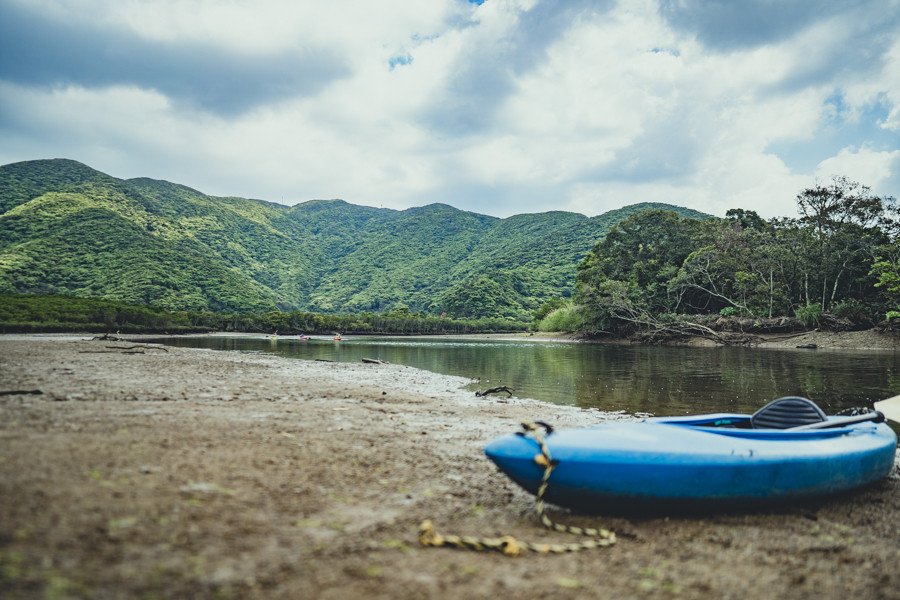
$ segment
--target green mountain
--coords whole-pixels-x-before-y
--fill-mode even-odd
[[[633,213],[652,208],[666,208],[694,218],[709,218],[702,213],[664,204],[638,204],[590,218],[574,213],[552,212],[499,219],[436,204],[400,211],[359,206],[336,200],[314,200],[291,207],[259,200],[213,197],[181,185],[144,178],[120,180],[68,159],[21,162],[0,167],[0,293],[59,294],[110,299],[178,310],[252,311],[302,309],[326,312],[382,311],[400,309],[465,317],[499,316],[524,319],[546,299],[571,296],[577,264],[610,227]]]

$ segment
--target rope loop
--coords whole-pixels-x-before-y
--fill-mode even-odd
[[[576,527],[554,522],[546,513],[544,496],[548,488],[550,476],[559,463],[552,458],[544,436],[553,434],[554,428],[544,421],[534,421],[521,423],[522,431],[518,434],[525,436],[531,434],[537,442],[541,452],[534,457],[535,462],[544,468],[541,482],[536,495],[535,513],[542,524],[547,528],[555,531],[590,537],[594,539],[578,543],[562,544],[536,544],[517,540],[511,536],[504,536],[500,538],[480,538],[468,536],[442,535],[438,534],[430,520],[423,521],[419,528],[419,541],[422,546],[447,546],[478,551],[497,551],[511,557],[519,556],[524,550],[542,554],[575,552],[588,549],[611,546],[616,543],[616,534],[606,529]]]

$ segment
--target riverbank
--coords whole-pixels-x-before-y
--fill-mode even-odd
[[[900,335],[881,332],[874,329],[869,330],[837,332],[823,331],[813,331],[796,334],[770,335],[762,338],[756,346],[762,348],[775,348],[836,349],[873,350],[891,350],[896,351],[900,346]]]
[[[817,330],[801,332],[747,336],[751,340],[747,345],[759,348],[776,348],[781,349],[800,348],[804,349],[867,350],[900,350],[900,334],[888,333],[873,329],[859,331],[842,331],[838,332]],[[587,342],[603,344],[624,345],[641,344],[626,338],[604,338],[586,339],[575,334],[560,332],[527,332],[506,334],[468,334],[464,336],[428,336],[439,338],[487,339],[498,340],[526,340],[556,342]],[[671,345],[698,346],[717,346],[715,342],[707,338],[695,337],[671,342]]]
[[[313,362],[268,356],[97,341],[71,336],[0,336],[0,391],[40,392],[0,395],[0,595],[7,597],[221,597],[324,598],[533,597],[890,598],[900,589],[900,529],[900,475],[897,468],[883,482],[848,496],[766,512],[692,516],[582,516],[554,510],[554,517],[577,525],[604,525],[624,534],[615,547],[572,555],[512,558],[417,546],[415,539],[418,522],[429,517],[441,532],[483,535],[507,534],[533,541],[568,541],[565,535],[544,531],[531,516],[532,499],[496,471],[480,452],[486,440],[514,430],[520,420],[544,419],[560,426],[578,426],[623,416],[517,399],[478,398],[462,388],[468,381],[400,366]]]

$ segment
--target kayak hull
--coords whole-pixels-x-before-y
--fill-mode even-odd
[[[657,419],[640,422],[612,422],[590,428],[555,431],[545,438],[552,459],[559,462],[552,474],[545,497],[551,503],[585,510],[642,506],[698,506],[714,504],[769,504],[836,494],[871,483],[887,475],[894,464],[897,438],[887,424],[868,422],[843,427],[806,431],[740,429],[690,424],[710,420]],[[509,478],[531,493],[536,493],[544,470],[533,459],[541,450],[533,436],[509,435],[491,441],[484,452]],[[733,421],[744,417],[730,415]]]

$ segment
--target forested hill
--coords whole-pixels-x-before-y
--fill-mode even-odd
[[[105,298],[180,310],[257,311],[275,309],[300,309],[328,312],[348,312],[406,310],[465,317],[499,316],[526,319],[544,300],[572,295],[577,265],[609,228],[632,214],[651,208],[667,208],[688,217],[707,218],[702,213],[668,205],[636,204],[592,218],[565,212],[517,215],[503,220],[436,204],[400,211],[359,206],[336,200],[314,200],[291,207],[259,200],[210,196],[181,185],[144,178],[120,180],[68,159],[21,162],[0,167],[0,293],[59,294]]]

